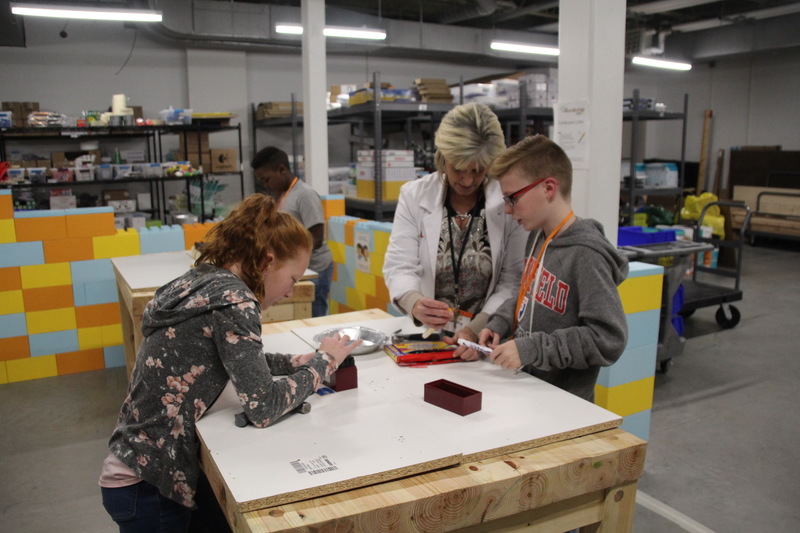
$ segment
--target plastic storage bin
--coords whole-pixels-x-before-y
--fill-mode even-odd
[[[626,226],[618,228],[618,246],[630,246],[659,243],[664,242],[671,242],[676,240],[676,231],[671,229],[648,228],[640,226]]]

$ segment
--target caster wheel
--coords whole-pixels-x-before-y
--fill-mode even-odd
[[[666,374],[668,371],[671,365],[671,359],[667,359],[660,362],[659,363],[659,369],[661,373]]]
[[[727,306],[721,305],[716,314],[716,320],[719,325],[725,329],[729,329],[734,327],[740,322],[741,315],[738,309],[732,305]]]

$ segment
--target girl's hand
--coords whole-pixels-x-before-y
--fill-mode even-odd
[[[329,337],[324,338],[320,343],[319,351],[325,352],[331,355],[336,361],[337,365],[340,365],[349,354],[356,348],[362,344],[363,340],[359,339],[355,341],[351,341],[348,335],[341,336],[337,333]]]

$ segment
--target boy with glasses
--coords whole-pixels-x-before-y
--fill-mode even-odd
[[[479,342],[494,349],[488,357],[491,361],[507,369],[527,372],[589,401],[594,400],[594,389],[600,367],[612,365],[622,354],[627,342],[627,324],[617,288],[629,273],[627,259],[605,238],[601,224],[594,220],[575,217],[571,207],[572,166],[566,154],[557,144],[543,136],[537,135],[525,139],[501,154],[492,165],[489,176],[498,181],[504,196],[505,210],[530,234],[526,248],[526,263],[518,294],[507,300],[491,317],[479,336]]]

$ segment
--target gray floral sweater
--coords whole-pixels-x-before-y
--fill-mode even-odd
[[[157,290],[144,312],[142,330],[144,336],[117,424],[109,443],[111,452],[143,479],[156,486],[163,495],[190,508],[194,507],[194,495],[199,475],[199,441],[196,431],[196,423],[217,398],[229,380],[233,383],[245,413],[256,427],[266,427],[303,402],[336,370],[336,364],[332,357],[317,352],[305,365],[299,366],[298,356],[264,353],[261,338],[261,309],[257,298],[239,278],[228,270],[204,263]],[[273,375],[289,375],[286,379],[273,380]]]

